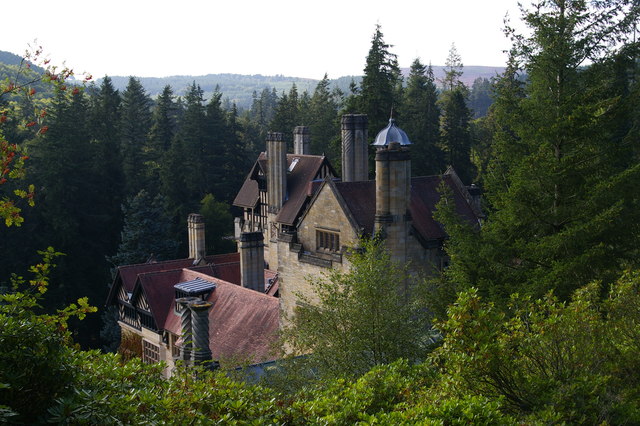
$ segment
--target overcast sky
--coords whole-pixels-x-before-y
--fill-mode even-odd
[[[21,55],[34,40],[43,47],[55,64],[63,61],[78,72],[90,72],[96,79],[105,75],[116,76],[161,77],[175,75],[201,75],[219,73],[281,75],[319,79],[327,72],[330,78],[361,74],[377,22],[381,25],[385,41],[393,46],[390,50],[397,55],[400,67],[408,67],[417,56],[426,64],[443,65],[451,44],[455,43],[465,65],[503,66],[506,60],[505,50],[510,46],[502,31],[504,17],[508,13],[514,23],[520,19],[516,0],[386,0],[321,0],[313,2],[302,0],[112,0],[103,2],[69,0],[62,2],[32,0],[23,6],[19,1],[3,9],[1,49]]]

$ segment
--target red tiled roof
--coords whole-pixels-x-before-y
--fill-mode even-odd
[[[416,177],[411,179],[411,200],[409,209],[414,227],[424,240],[440,239],[447,236],[443,228],[434,218],[433,214],[436,209],[436,205],[440,198],[439,185],[443,181],[451,190],[458,214],[472,223],[478,223],[478,218],[458,187],[450,175],[436,176]],[[363,182],[337,182],[335,185],[358,224],[367,234],[372,234],[374,229],[375,209],[375,181],[365,181]]]
[[[186,259],[181,259],[139,264],[119,266],[117,272],[127,292],[132,292],[138,275],[142,273],[164,271],[193,267],[193,259],[188,258]],[[239,253],[235,252],[225,254],[205,256],[205,263],[210,264],[221,264],[235,262],[239,262]],[[241,282],[239,280],[231,282]]]
[[[203,274],[203,278],[216,283],[216,288],[211,294],[208,299],[213,305],[209,312],[210,330],[210,348],[215,360],[237,358],[251,362],[259,362],[272,360],[272,347],[275,343],[279,322],[279,302],[277,298],[235,285],[216,278],[208,277]],[[170,308],[163,328],[177,335],[181,335],[180,317]],[[188,271],[195,275],[199,272]],[[169,304],[173,303],[172,297]]]
[[[130,265],[126,265],[118,267],[115,278],[108,295],[107,304],[114,303],[118,286],[122,285],[127,293],[132,293],[137,279],[140,274],[175,270],[179,270],[184,268],[208,270],[211,275],[218,276],[225,280],[236,284],[240,284],[240,276],[239,253],[234,251],[233,253],[205,256],[206,265],[200,266],[193,266],[193,259],[182,259]]]

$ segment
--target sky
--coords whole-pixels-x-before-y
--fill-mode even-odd
[[[78,74],[85,72],[97,78],[105,76],[165,77],[175,75],[201,75],[223,73],[275,75],[319,79],[326,73],[331,78],[362,74],[376,24],[380,24],[385,40],[403,68],[408,67],[417,56],[424,64],[443,65],[453,42],[465,65],[503,66],[507,60],[504,52],[510,45],[502,30],[507,12],[515,25],[520,20],[516,0],[386,0],[323,0],[311,2],[304,0],[115,0],[100,2],[90,0],[57,2],[33,0],[21,10],[18,2],[13,5],[13,19],[5,15],[0,50],[21,54],[31,46],[40,45],[54,64],[66,64]]]

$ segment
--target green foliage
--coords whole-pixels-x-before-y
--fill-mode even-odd
[[[462,293],[455,304],[450,309],[448,319],[437,325],[446,337],[441,347],[432,355],[448,377],[448,381],[443,383],[455,394],[480,395],[503,402],[505,409],[519,416],[570,423],[583,423],[596,420],[616,424],[622,421],[638,422],[639,418],[637,358],[629,353],[638,349],[637,326],[640,317],[639,274],[625,274],[613,287],[607,300],[600,300],[600,286],[594,283],[577,291],[571,303],[563,303],[550,294],[536,301],[516,294],[512,296],[507,315],[491,303],[482,301],[475,289]],[[625,314],[619,315],[621,308]]]
[[[599,43],[614,36],[622,40],[632,35],[626,23],[638,12],[632,2],[601,3],[569,2],[542,2],[542,6],[522,13],[531,30],[531,37],[517,37],[508,71],[496,84],[496,100],[489,118],[493,140],[491,146],[492,157],[484,174],[485,195],[490,214],[479,233],[456,233],[452,226],[450,252],[453,262],[448,274],[453,285],[477,286],[483,295],[505,302],[512,292],[541,296],[552,289],[559,298],[567,299],[573,290],[595,279],[612,282],[626,266],[637,265],[638,207],[633,188],[640,184],[640,170],[633,117],[628,114],[637,109],[637,81],[621,76],[619,67],[626,69],[625,76],[635,72],[637,65],[631,59],[635,45],[631,42],[620,53]],[[524,70],[528,78],[525,85],[518,76]],[[629,16],[617,14],[620,8],[629,9]],[[583,67],[585,58],[592,58],[594,63]]]
[[[107,259],[116,266],[143,263],[152,258],[159,260],[169,260],[175,257],[178,244],[170,239],[171,225],[171,219],[167,212],[167,203],[165,198],[160,195],[152,197],[143,189],[135,197],[131,198],[126,206],[122,206],[125,222],[121,237],[121,242],[117,254]]]
[[[380,25],[376,25],[370,49],[366,59],[363,78],[355,96],[355,103],[356,111],[348,111],[367,114],[370,131],[370,137],[373,137],[386,126],[389,119],[400,103],[401,98],[402,78],[396,56],[389,51],[392,46],[387,44],[383,39]]]
[[[407,133],[412,143],[411,149],[412,163],[412,176],[423,176],[436,174],[444,172],[446,166],[443,153],[439,147],[440,133],[440,109],[437,102],[438,96],[432,66],[426,67],[417,58],[412,64],[400,111],[402,127]]]
[[[462,88],[455,88],[451,91],[445,92],[440,99],[440,103],[442,112],[441,121],[441,130],[440,141],[447,165],[452,166],[465,184],[470,184],[474,178],[475,174],[471,160],[471,134],[470,123],[471,115],[466,102],[466,89]]]
[[[121,143],[122,171],[125,183],[124,194],[127,198],[133,196],[145,187],[143,168],[144,161],[143,154],[143,148],[147,142],[147,138],[151,125],[151,100],[138,79],[131,77],[122,97],[121,120],[120,127]]]
[[[298,294],[303,303],[297,308],[290,327],[286,332],[287,342],[298,354],[311,353],[308,358],[310,364],[323,377],[339,376],[348,377],[361,375],[376,365],[389,363],[399,358],[418,359],[424,355],[428,342],[427,336],[428,328],[427,320],[421,311],[424,306],[421,302],[421,290],[416,286],[406,293],[405,284],[409,278],[402,266],[394,263],[381,243],[376,240],[362,240],[360,250],[348,256],[351,267],[349,273],[332,270],[322,277],[310,277],[314,294]]]
[[[226,203],[216,200],[212,194],[207,194],[201,201],[200,214],[204,215],[205,225],[206,250],[207,254],[219,254],[232,252],[235,248],[235,242],[229,238],[233,235],[233,218]]]
[[[89,306],[85,297],[53,314],[36,314],[42,296],[47,290],[54,259],[62,254],[49,248],[38,253],[42,256],[41,262],[30,267],[32,278],[28,281],[19,276],[14,275],[12,279],[13,287],[12,292],[0,295],[0,376],[0,407],[9,407],[1,416],[12,414],[11,421],[33,422],[43,413],[54,398],[68,391],[76,377],[71,358],[72,352],[70,335],[67,329],[67,321],[74,316],[82,319],[88,312],[96,312],[95,308]]]

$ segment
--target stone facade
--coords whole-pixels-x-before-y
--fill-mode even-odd
[[[319,174],[315,169],[303,170],[302,160],[289,157],[289,170],[285,174],[289,183],[269,183],[269,179],[280,179],[279,171],[269,169],[281,163],[272,160],[270,150],[274,142],[272,133],[267,140],[266,192],[273,188],[295,186],[305,190],[288,192],[289,197],[279,207],[269,202],[269,212],[265,226],[265,258],[271,270],[277,270],[280,300],[281,326],[293,315],[302,295],[309,303],[316,303],[312,282],[333,268],[343,271],[349,271],[348,251],[356,249],[361,236],[377,233],[382,236],[393,260],[407,267],[413,277],[433,273],[447,264],[442,242],[447,237],[442,228],[432,217],[439,196],[439,187],[443,182],[454,191],[456,208],[461,215],[473,223],[478,223],[478,216],[469,203],[470,196],[452,170],[451,176],[411,177],[410,142],[406,134],[390,120],[388,127],[379,132],[373,145],[376,149],[376,178],[372,181],[368,180],[367,118],[362,115],[347,115],[342,118],[342,180],[336,178],[330,173]],[[251,192],[247,188],[260,186],[260,174],[252,171],[233,204],[245,208],[245,222],[257,207],[256,189]],[[303,133],[302,128],[297,128],[293,139],[298,138],[297,150],[301,150]],[[262,170],[261,156],[252,170]],[[301,156],[307,159],[316,156]],[[407,283],[399,283],[406,288]]]
[[[300,219],[295,242],[288,242],[282,239],[278,242],[278,269],[281,313],[282,317],[281,322],[292,316],[299,300],[298,295],[303,294],[315,303],[311,280],[320,277],[330,268],[337,268],[345,272],[350,268],[344,253],[347,247],[353,247],[357,245],[359,236],[353,222],[348,216],[337,197],[338,195],[331,181],[325,181],[312,201],[311,206]],[[322,237],[327,235],[333,239],[334,247],[320,247]]]

